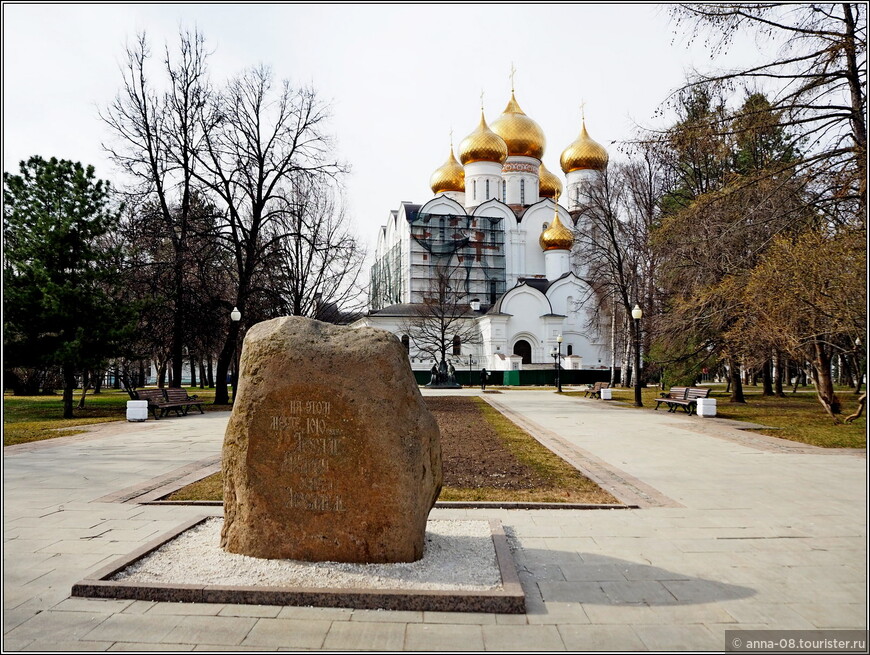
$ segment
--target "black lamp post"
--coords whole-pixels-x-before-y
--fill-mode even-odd
[[[474,386],[473,379],[473,367],[476,363],[474,359],[472,354],[469,354],[468,364],[469,368],[469,386]]]
[[[631,313],[634,320],[635,336],[634,363],[635,402],[635,406],[639,407],[643,407],[641,391],[640,370],[640,321],[643,315],[641,308],[636,304]]]
[[[239,346],[237,341],[234,356],[234,369],[232,377],[233,401],[234,402],[237,391],[238,378],[239,372],[238,373],[239,363]],[[241,318],[241,313],[236,306],[234,307],[230,314],[231,321],[238,323]]]
[[[557,341],[558,349],[554,347],[550,354],[554,359],[555,379],[555,383],[557,387],[557,392],[562,393],[560,374],[561,344],[563,340],[562,335],[559,335],[556,340]]]

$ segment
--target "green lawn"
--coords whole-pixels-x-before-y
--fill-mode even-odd
[[[4,446],[77,434],[84,432],[73,428],[98,423],[122,420],[126,419],[126,403],[130,398],[124,390],[104,389],[101,393],[94,395],[90,391],[86,397],[84,409],[74,408],[75,419],[62,419],[63,410],[61,393],[51,396],[14,396],[10,393],[4,393],[4,415],[3,419],[4,435]],[[207,404],[213,402],[215,389],[203,389],[187,387],[188,394],[196,395]],[[206,411],[219,411],[228,409],[204,404],[202,408]],[[74,397],[74,407],[76,407],[81,395],[81,390],[77,390]]]
[[[717,417],[761,424],[779,429],[756,431],[763,434],[822,447],[866,448],[866,413],[852,423],[835,425],[824,411],[811,388],[801,388],[796,395],[787,390],[785,398],[762,397],[760,387],[743,387],[747,404],[731,403],[723,385],[713,385],[712,397],[717,399]],[[858,409],[858,397],[849,387],[836,390],[843,406],[843,417],[850,415]],[[642,397],[645,408],[650,409],[655,407],[654,399],[660,396],[661,390],[653,387],[642,389]],[[613,388],[613,399],[634,405],[634,389]],[[571,392],[567,394],[583,396],[583,392]],[[660,407],[659,412],[665,411],[665,407]]]

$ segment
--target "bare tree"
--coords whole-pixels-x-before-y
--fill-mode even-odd
[[[866,210],[866,5],[862,3],[698,3],[677,5],[670,9],[677,26],[707,37],[706,42],[714,56],[727,50],[738,33],[754,32],[763,51],[778,46],[778,51],[759,64],[742,69],[695,73],[684,88],[729,88],[750,85],[770,97],[770,111],[782,114],[781,122],[803,138],[803,155],[786,162],[792,171],[814,178],[816,192],[815,205],[826,210],[833,219],[853,221],[855,216],[863,216]],[[723,131],[735,128],[732,122],[720,126]],[[745,107],[745,111],[752,113],[753,107]]]
[[[286,190],[293,180],[306,175],[336,175],[343,167],[330,156],[330,141],[324,130],[328,115],[327,109],[312,88],[293,89],[287,81],[275,86],[269,67],[261,66],[248,70],[230,82],[222,94],[216,94],[204,118],[205,151],[194,174],[211,190],[222,206],[226,219],[223,235],[232,259],[236,286],[234,304],[242,314],[242,321],[230,323],[217,363],[215,404],[227,404],[229,400],[226,378],[243,324],[251,323],[265,263],[285,236],[280,227],[286,204]]]
[[[454,346],[475,345],[481,342],[480,333],[474,316],[471,312],[468,300],[465,296],[462,284],[465,275],[463,267],[444,262],[433,267],[428,288],[423,296],[423,302],[414,305],[414,313],[401,322],[401,330],[408,335],[417,351],[425,353],[441,363],[448,359],[448,350],[452,355]]]
[[[654,299],[651,282],[655,267],[654,255],[649,249],[649,234],[659,217],[658,206],[662,173],[660,160],[651,145],[635,151],[628,162],[610,165],[590,187],[586,201],[577,212],[575,252],[575,268],[596,292],[597,302],[613,316],[614,330],[618,324],[625,355],[622,367],[624,385],[630,385],[633,376],[640,375],[629,366],[630,352],[641,339],[640,326],[630,318],[634,304],[643,305],[649,321],[653,315]]]
[[[170,271],[170,291],[164,300],[169,311],[170,332],[168,354],[172,364],[171,385],[181,386],[186,323],[193,309],[185,279],[189,242],[192,237],[197,154],[204,142],[202,113],[211,92],[207,78],[207,56],[203,37],[199,32],[180,31],[178,52],[173,54],[167,45],[162,63],[169,89],[162,93],[149,76],[150,49],[145,33],[139,34],[134,44],[127,48],[123,72],[123,89],[100,117],[112,130],[114,141],[103,145],[112,158],[135,182],[127,190],[133,205],[147,204],[151,207],[152,227],[170,247],[163,252],[163,262]]]
[[[328,321],[339,321],[342,313],[358,311],[364,307],[365,297],[359,283],[365,252],[352,230],[333,177],[321,175],[297,174],[288,183],[288,189],[280,199],[278,219],[269,227],[282,237],[276,241],[276,267],[272,272],[275,291],[279,294],[283,314],[307,316]]]

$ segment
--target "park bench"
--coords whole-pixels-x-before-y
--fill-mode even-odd
[[[592,398],[600,398],[601,390],[604,389],[609,388],[609,382],[597,382],[592,385],[587,385],[585,390],[584,397],[590,396],[590,394]]]
[[[661,403],[668,405],[668,411],[674,413],[678,407],[682,407],[688,414],[692,414],[696,413],[698,399],[709,398],[710,388],[684,387],[672,387],[669,391],[656,400],[656,411]]]
[[[196,396],[189,396],[184,389],[171,388],[173,389],[144,389],[136,391],[137,399],[148,401],[148,409],[154,414],[155,420],[165,416],[171,411],[175,411],[177,416],[186,415],[191,407],[196,407],[204,414],[201,403]]]
[[[164,416],[171,409],[175,410],[178,416],[180,411],[182,415],[187,415],[191,407],[195,407],[199,409],[200,413],[204,414],[202,407],[202,403],[196,395],[191,396],[183,389],[179,388],[169,388],[163,390],[166,398]]]

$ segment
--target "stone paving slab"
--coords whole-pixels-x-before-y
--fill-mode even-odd
[[[560,448],[647,493],[654,492],[674,503],[619,511],[475,509],[435,509],[431,518],[499,519],[509,532],[527,605],[524,615],[424,612],[390,612],[226,604],[202,605],[70,598],[70,585],[105,563],[193,516],[221,514],[220,508],[142,505],[101,500],[135,486],[142,487],[219,455],[227,414],[215,413],[144,424],[103,424],[92,433],[4,449],[4,650],[276,650],[280,649],[449,650],[459,641],[471,649],[500,650],[660,650],[723,650],[725,629],[867,628],[866,535],[867,458],[854,451],[817,449],[717,424],[715,419],[676,416],[540,391],[517,391],[485,396],[505,405],[531,429],[559,440]]]

